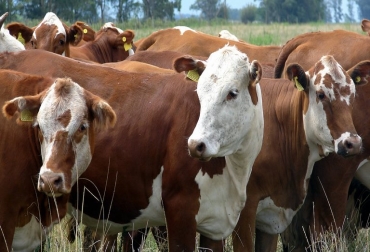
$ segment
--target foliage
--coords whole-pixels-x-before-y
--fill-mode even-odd
[[[359,9],[360,18],[365,19],[370,19],[370,1],[368,0],[356,0],[357,5],[358,3]]]
[[[220,10],[221,3],[220,0],[196,0],[195,3],[190,6],[190,9],[195,10],[199,10],[201,11],[201,15],[207,20],[211,20],[217,17],[217,15]]]
[[[226,20],[230,19],[229,18],[229,7],[224,3],[223,2],[220,6],[219,11],[217,15],[217,18],[222,18]]]
[[[251,4],[241,9],[241,13],[240,16],[241,20],[243,23],[247,23],[252,22],[256,20],[257,12],[257,7],[255,5],[251,5]]]
[[[159,18],[163,19],[174,20],[174,9],[181,10],[181,0],[176,0],[172,1],[168,0],[143,0],[143,5],[144,19],[150,19]]]

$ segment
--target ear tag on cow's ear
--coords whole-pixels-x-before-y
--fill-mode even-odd
[[[361,77],[359,76],[357,76],[355,80],[356,83],[359,83],[361,81]]]
[[[124,43],[124,47],[125,51],[127,51],[131,49],[132,48],[132,44],[130,43]]]
[[[125,42],[126,42],[127,38],[126,40],[126,37],[122,37],[122,41]]]
[[[189,71],[188,72],[186,76],[188,78],[196,82],[198,82],[199,78],[200,77],[198,72],[194,69]]]
[[[18,41],[19,41],[24,45],[25,45],[25,41],[23,37],[22,36],[21,32],[19,32],[18,35]]]
[[[20,119],[21,121],[26,122],[32,122],[33,120],[33,116],[30,110],[24,110],[21,112]]]
[[[295,84],[298,90],[299,91],[303,91],[304,90],[303,86],[299,83],[297,75],[296,77],[294,77]]]
[[[84,30],[83,28],[83,33],[86,34],[88,32],[86,28]]]

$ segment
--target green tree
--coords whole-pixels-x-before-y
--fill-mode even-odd
[[[217,18],[219,18],[227,20],[229,19],[229,7],[225,4],[227,3],[222,3],[220,6],[219,10],[217,14]]]
[[[179,12],[181,9],[181,0],[172,0],[174,1],[168,0],[143,0],[143,5],[144,19],[160,19],[164,20],[166,19],[170,20],[174,20],[174,11],[176,8]]]
[[[190,9],[193,10],[200,10],[201,12],[201,16],[203,16],[206,20],[210,20],[216,18],[221,6],[221,4],[220,0],[196,0],[195,3],[190,6]]]
[[[252,21],[256,20],[257,14],[257,9],[258,9],[255,5],[251,4],[250,4],[245,7],[241,9],[240,16],[242,22],[245,23],[254,22]]]
[[[118,0],[117,4],[117,15],[116,13],[117,21],[120,22],[124,22],[129,20],[132,16],[140,7],[140,3],[134,0]]]
[[[327,7],[332,10],[333,15],[332,16],[334,20],[335,24],[336,23],[342,22],[341,21],[343,17],[343,14],[341,6],[342,4],[342,0],[328,0],[327,3]]]
[[[370,1],[368,0],[356,0],[357,5],[358,3],[359,9],[359,15],[361,19],[370,19]]]

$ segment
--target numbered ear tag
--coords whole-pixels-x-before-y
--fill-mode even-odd
[[[131,49],[132,48],[132,44],[130,43],[124,43],[124,47],[125,51],[127,51]]]
[[[303,91],[304,90],[303,86],[299,83],[297,75],[296,77],[294,77],[295,84],[298,90],[299,91]]]
[[[188,72],[186,77],[196,82],[198,82],[199,78],[200,77],[198,72],[195,70],[192,70],[188,71]]]
[[[32,122],[33,120],[33,116],[31,112],[32,111],[27,110],[23,110],[21,113],[20,120],[24,122]]]

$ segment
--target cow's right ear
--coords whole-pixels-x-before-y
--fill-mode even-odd
[[[366,19],[363,19],[361,23],[361,27],[363,31],[368,33],[369,37],[370,35],[370,20]]]
[[[10,34],[19,40],[20,40],[20,37],[22,37],[24,41],[24,43],[28,43],[32,38],[33,32],[34,32],[34,28],[31,28],[21,23],[17,22],[11,22],[13,23],[9,23],[6,27],[6,29],[8,29]]]
[[[186,73],[186,77],[196,82],[197,82],[200,76],[203,72],[206,67],[206,62],[201,60],[194,59],[193,57],[189,56],[183,56],[174,60],[173,65],[174,70],[180,73],[184,71]]]
[[[309,79],[302,67],[298,64],[292,64],[288,66],[287,71],[286,73],[289,80],[293,81],[296,88],[300,91],[307,90],[309,81]]]
[[[354,66],[350,69],[347,72],[356,85],[361,85],[366,84],[370,82],[370,61],[368,60],[364,61],[362,61]]]
[[[82,39],[87,42],[92,41],[94,41],[96,32],[88,25],[85,22],[81,21],[77,21],[76,20],[75,25],[79,26],[82,30],[83,31],[83,35]]]
[[[43,92],[37,95],[31,96],[25,96],[17,97],[9,101],[5,102],[4,107],[3,105],[2,111],[4,116],[9,119],[12,118],[18,111],[19,117],[18,115],[17,121],[18,123],[27,122],[34,122],[42,102],[42,100],[44,96],[46,91],[43,91]]]

